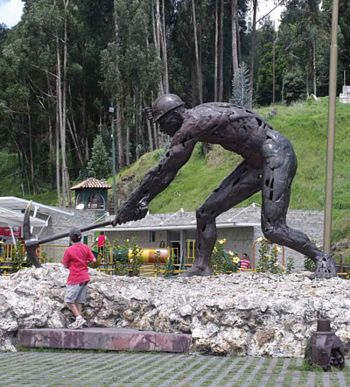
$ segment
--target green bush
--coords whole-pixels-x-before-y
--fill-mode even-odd
[[[19,242],[17,242],[14,246],[12,250],[11,257],[12,270],[15,272],[19,270],[23,267],[26,266],[26,257],[24,253],[23,245]]]
[[[240,259],[235,253],[231,251],[226,251],[223,246],[227,243],[226,239],[222,239],[217,241],[214,247],[210,260],[210,265],[214,273],[215,274],[219,274],[236,272],[238,271]]]
[[[304,266],[305,270],[314,272],[316,268],[316,265],[314,261],[310,258],[309,257],[305,257],[304,264]]]
[[[114,241],[113,246],[113,252],[114,274],[117,275],[121,275],[138,276],[140,273],[140,267],[142,263],[142,249],[136,243],[134,239],[131,240],[127,239],[123,243],[119,243],[119,241]]]
[[[264,272],[276,274],[279,274],[283,272],[283,270],[278,261],[279,246],[271,243],[265,238],[259,238],[260,246],[258,251],[259,255],[259,259],[257,263],[256,272]]]

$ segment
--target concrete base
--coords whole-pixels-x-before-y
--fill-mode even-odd
[[[140,331],[132,329],[116,328],[86,328],[77,330],[63,329],[27,329],[19,330],[17,343],[25,347],[38,348],[86,349],[128,351],[143,351],[172,352],[179,353],[188,352],[191,342],[191,335],[170,333],[163,333],[148,331]]]

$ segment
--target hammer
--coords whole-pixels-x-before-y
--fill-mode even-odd
[[[31,231],[30,222],[30,217],[31,203],[29,203],[25,210],[23,226],[23,230],[25,247],[27,252],[27,257],[30,263],[37,267],[41,267],[40,260],[38,256],[38,251],[39,245],[66,237],[69,235],[69,232],[65,232],[40,239],[32,235]],[[93,224],[87,226],[80,229],[81,232],[92,230],[101,227],[112,225],[112,220]]]

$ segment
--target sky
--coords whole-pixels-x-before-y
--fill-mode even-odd
[[[21,18],[23,5],[24,5],[22,1],[20,0],[0,0],[0,23],[6,24],[7,27],[10,28],[17,24]]]
[[[273,0],[262,0],[258,1],[258,19],[262,17],[268,13],[275,7],[274,2]],[[278,27],[280,23],[279,21],[280,15],[284,8],[283,6],[278,6],[269,16],[272,21],[275,21],[276,27],[277,28]]]
[[[23,2],[20,0],[0,0],[0,23],[4,23],[10,28],[17,24],[20,19],[22,14]],[[259,0],[258,18],[259,18],[268,13],[274,6],[273,0]],[[270,14],[270,18],[276,22],[276,28],[279,24],[279,17],[283,7],[280,6]]]

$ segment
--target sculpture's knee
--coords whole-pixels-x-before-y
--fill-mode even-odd
[[[215,210],[210,210],[203,206],[196,210],[196,214],[197,222],[206,223],[210,222],[215,221]]]
[[[211,229],[212,229],[213,223],[215,228],[215,220],[216,216],[215,215],[215,211],[208,210],[206,207],[202,206],[196,212],[197,224],[197,228],[203,233]]]
[[[266,239],[273,243],[280,244],[283,239],[283,227],[266,223],[265,223],[262,228],[263,233]]]

